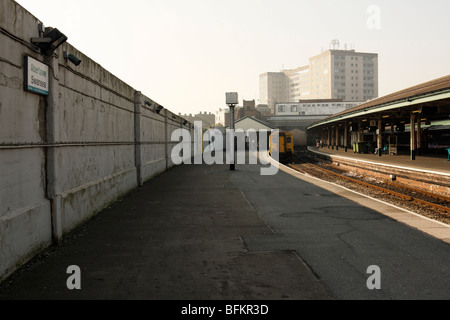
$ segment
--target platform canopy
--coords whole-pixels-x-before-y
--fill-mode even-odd
[[[375,120],[384,119],[385,122],[398,122],[405,121],[409,123],[411,112],[420,116],[420,120],[424,119],[425,122],[450,119],[450,75],[449,75],[424,83],[375,99],[369,101],[352,108],[328,117],[309,126],[308,131],[312,132],[323,129],[325,127],[338,124],[344,122],[351,122],[359,120]]]
[[[410,146],[413,161],[418,142],[420,146],[420,134],[421,126],[428,125],[440,121],[450,119],[450,75],[430,81],[372,100],[326,118],[313,124],[308,127],[308,136],[313,137],[324,137],[324,132],[328,132],[328,143],[338,147],[341,140],[345,140],[344,147],[350,146],[348,138],[350,132],[358,132],[360,141],[366,129],[376,132],[379,149],[382,145],[382,134],[386,127],[391,127],[390,132],[405,131],[406,125],[412,133]]]

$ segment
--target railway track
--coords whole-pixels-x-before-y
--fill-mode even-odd
[[[423,215],[445,223],[450,224],[450,198],[445,196],[436,194],[419,189],[406,186],[390,181],[359,176],[351,172],[351,170],[343,169],[331,164],[323,162],[316,162],[314,158],[310,156],[308,152],[299,152],[295,154],[292,162],[288,164],[289,167],[304,174],[310,175],[320,179],[337,183],[345,186],[349,188],[383,200]]]

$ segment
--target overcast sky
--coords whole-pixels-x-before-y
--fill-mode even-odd
[[[240,100],[259,100],[259,74],[307,65],[309,58],[329,48],[330,41],[336,39],[355,46],[356,51],[379,53],[379,83],[381,96],[446,75],[450,74],[450,1],[445,0],[279,0],[78,0],[16,0],[47,26],[56,27],[67,35],[71,44],[119,78],[175,113],[197,113],[201,111],[214,112],[225,106],[225,92],[238,91]]]

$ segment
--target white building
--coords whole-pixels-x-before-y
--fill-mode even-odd
[[[224,127],[228,125],[229,121],[230,114],[229,113],[229,108],[220,108],[215,114],[215,125],[218,126],[222,126]]]
[[[268,73],[261,74],[259,78],[260,86],[260,104],[268,105],[272,112],[274,111],[274,104],[285,101],[289,101],[289,95],[287,89],[289,85],[289,81],[286,75],[282,72],[266,72]]]
[[[284,103],[280,103],[275,105],[275,116],[305,116],[320,115],[327,116],[335,114],[356,106],[364,102],[348,102],[338,101],[316,100],[311,100],[306,102],[304,101],[298,102]]]
[[[346,49],[342,50],[335,46],[332,49],[324,51],[320,54],[313,57],[309,58],[309,64],[299,68],[277,72],[268,72],[260,75],[260,103],[267,104],[273,111],[276,104],[284,102],[294,102],[306,99],[340,99],[344,101],[360,102],[370,100],[378,97],[378,54],[357,52],[353,49],[349,50]]]

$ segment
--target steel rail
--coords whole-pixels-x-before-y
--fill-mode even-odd
[[[382,178],[384,183],[393,187],[401,188],[414,192],[426,195],[427,196],[450,203],[450,197],[445,196],[443,195],[437,194],[424,190],[405,185],[398,183],[392,182]],[[325,167],[326,166],[333,169],[344,172],[348,172],[351,171],[346,169],[335,167],[329,164],[325,164]],[[369,171],[371,170],[366,170]]]
[[[427,205],[428,206],[445,211],[450,214],[450,208],[413,197],[406,195],[387,189],[377,186],[355,179],[339,174],[312,164],[308,162],[304,164],[306,164],[314,168],[325,172],[338,177],[358,184],[384,192],[401,198],[408,201],[412,201]],[[289,166],[293,169],[301,172],[295,165],[289,164]]]

